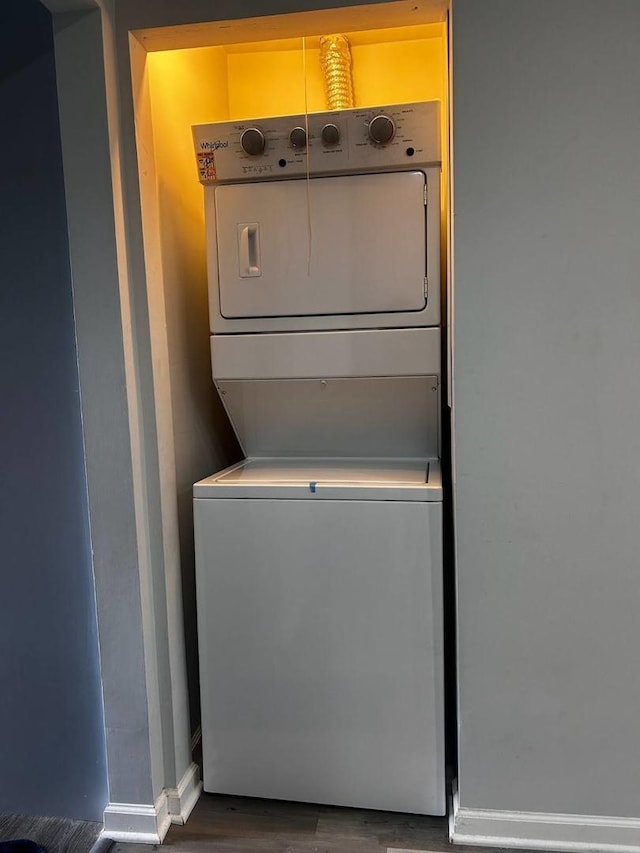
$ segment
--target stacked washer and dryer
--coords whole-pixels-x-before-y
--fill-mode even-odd
[[[205,197],[213,379],[246,458],[194,485],[197,596],[205,791],[429,814],[445,813],[442,561],[442,486],[439,459],[440,400],[440,138],[438,102],[426,102],[197,126],[192,130]]]

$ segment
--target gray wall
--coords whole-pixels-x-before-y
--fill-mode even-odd
[[[75,347],[51,23],[50,15],[34,0],[11,0],[0,5],[0,109],[3,129],[0,138],[0,429],[0,526],[2,591],[0,595],[0,812],[17,812],[100,820],[107,796],[102,708]]]
[[[640,4],[635,0],[562,0],[454,0],[455,338],[455,411],[460,707],[460,802],[463,807],[637,817],[640,756],[640,645],[638,623],[640,607],[640,113]]]
[[[139,390],[135,383],[137,341],[132,340],[125,268],[119,268],[116,244],[116,217],[119,207],[114,192],[111,154],[117,169],[117,114],[112,138],[109,133],[105,71],[113,72],[106,60],[111,29],[108,20],[103,31],[99,8],[85,13],[57,14],[54,19],[56,64],[75,320],[98,623],[110,803],[153,804],[166,782],[162,744],[165,733],[160,719],[160,687],[170,681],[169,669],[157,667],[156,645],[167,644],[164,587],[155,588],[149,581],[148,562],[163,548],[158,516],[146,511],[147,494],[157,485],[157,467],[149,465],[140,450],[138,394],[153,397],[152,383]],[[141,312],[140,324],[144,326],[144,306],[136,306]],[[149,444],[156,438],[152,423]]]

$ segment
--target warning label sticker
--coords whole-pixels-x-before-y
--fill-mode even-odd
[[[204,184],[215,182],[216,178],[216,170],[214,152],[210,150],[202,152],[198,152],[197,157],[200,182]]]

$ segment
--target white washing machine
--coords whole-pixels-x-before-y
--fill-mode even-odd
[[[195,503],[205,785],[207,789],[234,794],[412,812],[444,813],[443,745],[441,479],[437,462],[288,459],[259,459],[243,463],[195,485]]]
[[[247,459],[194,485],[197,595],[205,791],[430,814],[445,813],[442,576],[442,487],[439,460],[440,309],[439,292],[439,149],[438,104],[428,103],[194,127],[199,170],[205,189],[214,380]]]

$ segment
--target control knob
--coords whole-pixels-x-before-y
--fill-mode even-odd
[[[382,145],[389,143],[393,139],[396,130],[394,121],[388,116],[382,114],[374,117],[370,122],[368,128],[368,133],[371,141],[377,144]]]
[[[321,137],[322,141],[325,146],[335,146],[340,140],[340,130],[335,124],[329,123],[324,126],[321,131]]]
[[[266,141],[263,132],[258,128],[252,127],[245,130],[241,135],[240,142],[242,148],[248,155],[255,156],[264,153]]]
[[[291,130],[289,137],[291,146],[294,148],[302,148],[306,147],[307,142],[306,131],[304,127],[298,126]]]

